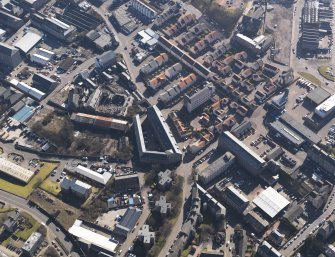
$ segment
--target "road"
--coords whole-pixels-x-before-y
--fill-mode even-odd
[[[28,213],[34,217],[38,222],[44,225],[46,225],[46,227],[49,233],[49,237],[50,239],[54,239],[56,237],[61,241],[66,248],[71,254],[71,256],[79,257],[80,255],[76,252],[72,251],[73,246],[71,242],[67,239],[65,235],[62,231],[58,231],[57,227],[54,223],[49,220],[49,218],[39,211],[37,208],[31,207],[28,205],[28,201],[22,198],[15,196],[4,191],[0,191],[0,201],[4,202],[7,204],[11,205],[12,207],[16,207]]]
[[[304,230],[300,230],[304,232],[299,232],[296,239],[292,239],[284,245],[283,250],[282,248],[281,253],[285,256],[291,256],[301,245],[302,247],[302,242],[309,236],[313,234],[317,233],[320,223],[328,219],[329,218],[327,218],[330,214],[333,218],[334,216],[333,210],[335,209],[335,197],[332,197],[335,193],[335,187],[334,187],[331,193],[331,200],[328,203],[329,207],[312,223]]]

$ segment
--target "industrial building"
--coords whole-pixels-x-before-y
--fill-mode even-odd
[[[86,248],[97,253],[98,254],[102,252],[105,253],[109,254],[113,256],[115,255],[115,251],[118,244],[117,242],[112,240],[112,239],[92,231],[93,230],[83,227],[82,224],[83,222],[80,220],[76,220],[74,224],[70,227],[69,232],[72,236],[78,239],[79,243],[86,246]]]
[[[106,185],[112,176],[112,174],[108,172],[100,173],[96,171],[94,171],[90,169],[80,165],[78,165],[75,170],[76,173],[86,178],[93,180],[93,181],[103,185]]]
[[[331,96],[326,100],[316,107],[314,111],[319,117],[324,118],[328,117],[328,116],[334,112],[335,108],[335,94]]]
[[[138,174],[130,174],[132,175],[118,176],[114,177],[114,191],[119,193],[132,192],[138,192],[140,189],[139,179]]]
[[[62,192],[62,193],[71,194],[72,194],[82,199],[87,199],[92,191],[92,186],[79,180],[74,179],[70,179],[64,178],[61,182],[60,184]]]
[[[73,113],[71,116],[71,120],[72,120],[77,123],[82,124],[91,125],[89,126],[105,129],[111,129],[120,131],[124,132],[128,130],[130,124],[126,121],[109,117],[105,117],[96,115],[92,115],[83,113]]]
[[[32,78],[33,85],[39,88],[45,92],[51,92],[56,86],[57,82],[50,78],[44,75],[39,73],[35,73]]]
[[[198,171],[198,177],[201,183],[206,184],[207,184],[211,182],[218,177],[226,172],[235,162],[235,157],[232,153],[228,152],[227,152],[222,156],[220,157],[212,163],[205,169],[200,171]]]
[[[0,24],[2,24],[2,25],[12,29],[15,30],[19,30],[21,26],[22,27],[25,22],[20,18],[17,17],[2,10],[0,10]]]
[[[258,156],[258,155],[233,135],[229,132],[227,131],[223,133],[222,133],[219,139],[219,143],[218,145],[222,150],[229,151],[234,154],[240,164],[249,172],[253,175],[259,175],[264,169],[266,165],[266,161]]]
[[[20,64],[22,60],[19,50],[7,44],[3,43],[0,42],[0,65],[7,67],[12,68],[12,69],[16,67]]]
[[[31,97],[39,101],[40,101],[45,97],[45,93],[24,83],[22,82],[20,82],[15,79],[14,79],[10,81],[11,84],[19,90]]]
[[[29,170],[22,167],[3,158],[0,158],[0,172],[6,175],[14,178],[26,184],[29,182],[34,175],[34,172]]]
[[[319,165],[320,165],[321,168],[330,174],[335,175],[335,159],[333,155],[329,154],[319,147],[315,145],[313,145],[313,146],[309,148],[307,152],[308,156],[308,158]]]
[[[23,37],[16,42],[14,46],[20,50],[21,50],[22,53],[26,55],[27,54],[41,41],[42,37],[41,35],[31,32],[27,32]]]
[[[105,50],[109,49],[112,45],[112,40],[111,36],[105,33],[95,30],[92,30],[86,34],[86,38],[95,45],[95,47],[99,49],[100,50]]]
[[[275,121],[271,123],[270,124],[270,130],[274,132],[275,133],[274,137],[283,139],[289,144],[294,147],[299,147],[305,142],[303,138],[301,137],[291,129],[286,126],[286,125],[279,121]]]
[[[51,60],[55,54],[54,52],[41,48],[39,48],[36,53],[31,54],[30,56],[30,60],[33,62],[42,66],[44,66],[48,65]]]
[[[302,16],[301,27],[302,30],[301,43],[302,48],[306,50],[315,51],[318,49],[319,45],[319,40],[320,34],[319,30],[320,28],[319,13],[318,8],[319,10],[319,1],[317,0],[306,0],[304,4]]]
[[[151,20],[154,19],[157,15],[157,11],[155,10],[146,3],[145,3],[140,0],[133,0],[130,2],[130,6],[135,10],[147,18]]]
[[[307,94],[306,99],[314,105],[319,105],[331,96],[331,94],[326,90],[319,86],[320,87],[317,87],[313,90]]]
[[[245,214],[244,218],[244,222],[245,222],[249,225],[254,229],[256,233],[263,233],[268,226],[269,226],[269,222],[267,221],[259,215],[259,214],[252,210],[251,211],[247,210],[243,213]]]
[[[262,191],[253,201],[253,203],[269,217],[272,218],[276,217],[279,213],[285,209],[290,203],[288,200],[274,189],[272,187],[268,187],[268,188]]]
[[[184,105],[189,113],[190,113],[194,110],[200,106],[205,103],[212,98],[215,92],[215,88],[212,82],[208,82],[203,88],[195,92],[193,95],[185,94],[184,103]]]
[[[96,57],[95,64],[96,69],[97,69],[100,71],[102,71],[110,67],[115,64],[116,64],[116,56],[114,51],[110,50],[105,52],[99,56]]]
[[[233,209],[239,213],[243,213],[244,209],[249,205],[249,200],[241,193],[232,186],[228,186],[224,191],[222,196],[225,203],[231,207]]]
[[[130,233],[135,226],[142,213],[143,212],[139,209],[133,207],[129,207],[126,211],[121,220],[118,224],[117,223],[113,232],[118,235],[125,238],[127,237],[128,233]]]
[[[25,242],[23,246],[22,245],[22,250],[26,255],[30,256],[34,256],[34,255],[40,246],[43,240],[43,237],[41,233],[37,232],[33,232]]]

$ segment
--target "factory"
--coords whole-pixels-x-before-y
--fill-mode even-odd
[[[27,32],[21,39],[16,42],[14,46],[19,49],[22,53],[26,55],[41,41],[42,37],[41,35],[31,32]]]
[[[22,167],[3,158],[0,158],[0,172],[6,175],[14,178],[26,184],[29,182],[34,175],[34,172],[29,170]]]

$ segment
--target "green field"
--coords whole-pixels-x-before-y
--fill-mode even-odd
[[[40,188],[48,193],[49,193],[55,196],[59,196],[58,195],[61,191],[61,189],[59,183],[53,181],[49,179],[45,179],[40,186]]]
[[[37,186],[45,180],[45,179],[50,173],[53,170],[58,166],[58,163],[52,163],[44,162],[43,168],[42,166],[40,170],[34,177],[33,177],[27,185],[22,185],[16,184],[7,180],[0,178],[0,189],[5,191],[23,198],[27,199],[29,196]]]
[[[318,86],[322,85],[321,84],[321,81],[313,75],[309,73],[305,72],[298,72],[299,75],[305,79],[308,80],[314,84]]]
[[[326,66],[321,66],[317,68],[319,69],[318,70],[319,74],[328,80],[334,82],[335,80],[334,76],[333,76],[329,73],[330,69],[330,67]]]

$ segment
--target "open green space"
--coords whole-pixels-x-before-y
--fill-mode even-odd
[[[49,179],[45,179],[40,186],[40,188],[48,193],[49,193],[55,196],[59,196],[58,195],[61,191],[61,189],[59,183],[53,181]]]
[[[331,70],[329,66],[320,66],[319,68],[318,66],[318,71],[321,76],[322,76],[326,79],[330,81],[334,82],[335,80],[334,76],[331,75]]]
[[[41,167],[39,172],[37,172],[36,176],[35,174],[28,184],[24,185],[17,184],[13,182],[0,178],[0,189],[5,191],[23,198],[27,199],[34,189],[38,187],[45,179],[50,173],[53,170],[58,166],[58,163],[53,163],[43,162],[40,164],[44,163],[45,164]]]
[[[309,73],[305,72],[298,72],[299,75],[305,79],[308,80],[314,84],[318,86],[322,85],[321,84],[321,81],[313,75]]]

